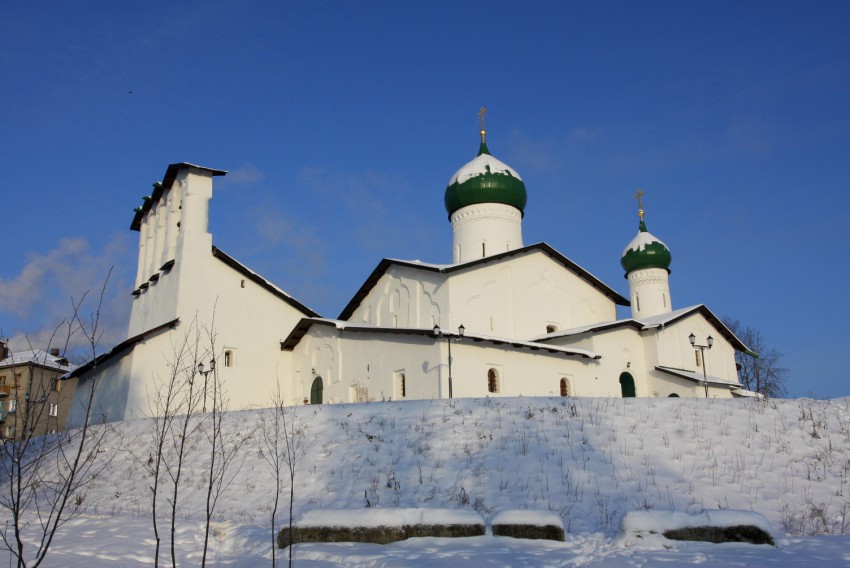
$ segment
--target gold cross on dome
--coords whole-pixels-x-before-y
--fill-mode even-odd
[[[481,126],[481,130],[480,132],[482,140],[482,143],[484,143],[486,134],[485,125],[485,115],[487,111],[486,107],[481,107],[477,115],[479,117]]]
[[[643,220],[644,212],[642,205],[642,197],[646,194],[639,188],[636,193],[633,197],[637,199],[639,208],[638,213],[641,220]]]

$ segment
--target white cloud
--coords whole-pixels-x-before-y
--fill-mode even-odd
[[[86,240],[78,237],[61,239],[55,248],[45,253],[31,253],[27,258],[27,262],[18,274],[10,277],[0,277],[0,316],[6,324],[0,333],[9,336],[11,347],[16,350],[33,348],[62,347],[65,342],[62,337],[66,332],[56,332],[73,313],[73,306],[86,296],[79,314],[89,323],[97,316],[98,301],[110,268],[114,266],[100,308],[99,342],[101,351],[126,338],[127,322],[130,304],[127,294],[130,287],[128,268],[121,264],[128,258],[128,239],[126,235],[116,235],[99,250],[93,250]],[[69,342],[70,347],[79,347],[86,342],[77,334]]]
[[[220,179],[218,185],[226,188],[236,186],[253,185],[265,179],[265,174],[250,163],[243,166],[228,172],[227,175]]]

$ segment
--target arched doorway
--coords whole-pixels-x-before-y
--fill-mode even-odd
[[[636,390],[634,380],[630,373],[625,372],[620,374],[619,381],[621,388],[621,393],[623,398],[636,397]]]
[[[313,381],[310,391],[310,404],[322,404],[323,390],[323,382],[321,377],[317,376]]]

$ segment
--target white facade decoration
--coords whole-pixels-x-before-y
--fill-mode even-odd
[[[131,228],[139,231],[139,260],[127,341],[74,372],[82,381],[98,380],[94,413],[112,421],[155,414],[155,396],[174,367],[180,342],[194,342],[200,349],[178,363],[184,367],[216,360],[216,376],[223,384],[231,409],[266,406],[277,387],[291,404],[362,402],[388,400],[483,396],[706,396],[726,397],[749,394],[739,388],[734,354],[747,348],[704,306],[672,310],[667,269],[641,268],[628,273],[630,301],[545,243],[523,246],[520,209],[500,203],[476,203],[459,208],[450,216],[454,238],[451,265],[383,259],[337,319],[325,319],[213,246],[208,214],[214,178],[226,172],[183,163],[170,165],[162,182],[136,214]],[[687,337],[692,333],[701,339],[712,334],[715,345],[698,359]],[[617,306],[632,305],[632,319],[617,320]],[[72,411],[69,424],[81,418]]]

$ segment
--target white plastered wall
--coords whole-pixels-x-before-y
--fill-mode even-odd
[[[450,321],[444,323],[453,330],[462,323],[470,332],[508,338],[525,339],[546,333],[546,325],[555,325],[557,329],[564,329],[616,318],[616,307],[614,302],[575,274],[540,251],[532,250],[519,256],[505,258],[486,265],[480,265],[453,273],[449,282],[451,309]]]
[[[523,247],[521,226],[522,212],[515,207],[499,203],[480,203],[463,207],[452,213],[450,219],[453,230],[453,263],[457,264]]]

